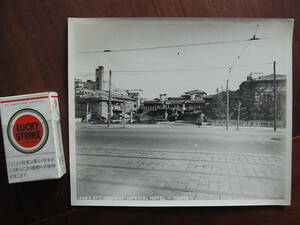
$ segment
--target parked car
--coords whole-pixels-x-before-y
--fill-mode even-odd
[[[116,124],[118,124],[122,122],[122,115],[120,114],[116,114],[112,116],[111,119],[111,123]]]
[[[92,114],[90,120],[89,118],[88,122],[94,124],[100,124],[108,122],[106,121],[108,120],[104,117],[98,116],[100,115]]]
[[[197,120],[196,118],[196,122],[195,120],[196,125],[201,126],[202,124],[202,120],[203,119],[199,118]]]

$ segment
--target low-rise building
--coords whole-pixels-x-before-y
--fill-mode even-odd
[[[160,94],[160,98],[156,98],[151,100],[145,100],[141,106],[145,117],[153,116],[149,119],[158,120],[175,120],[179,119],[184,120],[195,121],[199,119],[204,117],[206,100],[205,101],[206,92],[198,90],[194,90],[192,91],[186,92],[182,95],[178,97],[169,97],[165,94]]]

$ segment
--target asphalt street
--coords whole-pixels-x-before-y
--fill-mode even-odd
[[[136,199],[144,198],[158,200],[165,199],[169,200],[218,199],[282,199],[284,194],[284,163],[282,155],[285,150],[285,134],[284,130],[273,131],[272,128],[249,128],[241,127],[238,132],[233,126],[227,131],[225,127],[209,126],[198,126],[190,124],[169,123],[162,124],[140,125],[113,125],[108,129],[105,125],[77,124],[76,133],[77,194],[79,199]]]
[[[279,130],[274,132],[272,128],[260,128],[254,127],[248,128],[242,127],[238,132],[235,127],[231,127],[227,130],[221,126],[199,126],[188,124],[180,124],[172,123],[170,124],[138,125],[126,125],[124,129],[121,125],[112,125],[109,129],[104,125],[88,125],[88,128],[84,125],[77,129],[76,138],[78,147],[89,147],[102,146],[106,148],[116,148],[121,147],[125,149],[175,149],[183,151],[187,150],[191,150],[209,152],[247,153],[258,154],[279,154],[285,149],[284,130]]]

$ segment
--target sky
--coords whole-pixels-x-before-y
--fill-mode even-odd
[[[288,72],[291,65],[290,57],[292,30],[292,21],[284,19],[251,20],[243,19],[201,19],[197,18],[149,19],[122,18],[124,19],[84,19],[76,20],[71,34],[74,41],[72,47],[74,71],[73,76],[84,81],[88,79],[95,80],[95,69],[99,66],[104,66],[105,74],[105,88],[108,89],[108,71],[112,70],[112,87],[118,89],[142,89],[145,98],[157,98],[161,93],[165,93],[169,96],[179,96],[187,91],[195,89],[203,90],[209,94],[214,94],[217,89],[225,88],[227,79],[229,83],[229,89],[234,90],[238,89],[240,83],[244,81],[249,73],[261,73],[265,75],[273,73],[273,61],[276,61],[276,70],[278,74],[285,74],[292,76]],[[260,40],[248,41],[254,34]],[[104,50],[111,50],[111,52],[104,52]]]

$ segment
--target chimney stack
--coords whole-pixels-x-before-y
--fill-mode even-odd
[[[96,90],[98,90],[102,91],[103,89],[103,79],[104,67],[102,66],[98,66],[100,67],[96,68],[96,75],[95,73],[96,79]]]

